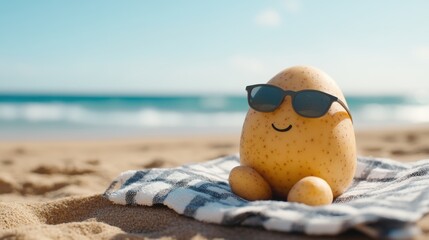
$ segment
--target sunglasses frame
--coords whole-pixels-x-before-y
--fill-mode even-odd
[[[337,97],[322,91],[311,89],[306,89],[298,91],[286,90],[284,90],[280,87],[268,84],[254,84],[256,85],[252,85],[246,86],[247,96],[249,106],[256,111],[261,112],[272,112],[279,108],[280,106],[283,102],[286,96],[291,96],[292,107],[297,114],[303,117],[310,118],[318,118],[324,116],[329,110],[332,105],[333,102],[338,102],[346,111],[350,117],[350,118],[353,122],[352,116],[350,111],[346,105],[342,100]],[[319,116],[311,117],[313,116],[305,116],[299,113],[296,109],[295,104],[294,106],[295,96],[300,93],[302,92],[317,92],[329,97],[330,101],[330,105],[329,106],[325,112]],[[269,111],[264,111],[258,110],[253,107],[251,103],[251,91],[257,87],[267,87],[279,89],[283,94],[283,96],[281,102],[273,110]]]

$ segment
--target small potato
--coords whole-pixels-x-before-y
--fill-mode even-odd
[[[331,188],[327,182],[319,177],[310,176],[301,179],[295,184],[294,184],[289,193],[287,200],[290,202],[296,202],[303,203],[308,205],[315,206],[331,204],[333,200],[333,194]]]
[[[267,200],[272,198],[272,193],[271,189],[269,185],[261,175],[253,169],[249,167],[245,166],[237,166],[231,170],[229,177],[229,181],[231,189],[235,194],[247,200],[253,201],[254,200]]]

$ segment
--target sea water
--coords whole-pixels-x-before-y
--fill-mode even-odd
[[[206,96],[185,95],[179,96],[158,95],[142,96],[116,95],[76,95],[22,94],[0,94],[0,139],[21,138],[35,139],[40,138],[63,138],[86,137],[96,138],[120,136],[134,136],[132,137],[159,135],[185,134],[228,133],[236,133],[240,132],[248,107],[245,95],[235,96],[216,95]],[[351,110],[356,128],[371,126],[419,123],[429,122],[429,98],[413,98],[397,95],[388,96],[347,96],[347,102]]]

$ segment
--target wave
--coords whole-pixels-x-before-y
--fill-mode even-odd
[[[422,123],[429,122],[429,105],[411,105],[407,104],[391,105],[371,104],[367,104],[369,105],[364,105],[356,109],[352,109],[352,113],[359,124],[364,125],[377,125],[386,124],[409,123]]]
[[[123,110],[117,109],[101,110],[97,110],[72,104],[48,103],[33,103],[29,104],[0,104],[0,123],[3,122],[40,123],[53,123],[72,124],[102,126],[152,127],[237,127],[241,126],[244,120],[245,112],[223,112],[225,111],[211,112],[175,111],[152,108],[142,108],[134,110]]]
[[[153,106],[144,106],[129,108],[121,106],[100,106],[96,107],[74,103],[0,103],[0,127],[6,124],[25,125],[48,124],[85,126],[116,127],[164,128],[162,127],[177,128],[234,128],[239,129],[242,125],[247,110],[247,106],[239,110],[223,109],[224,102],[211,100],[204,103],[212,108],[218,107],[217,111],[211,111],[182,109],[176,110],[157,108]],[[369,103],[351,107],[351,111],[353,115],[355,126],[361,126],[404,123],[416,123],[429,122],[429,104],[379,104]]]

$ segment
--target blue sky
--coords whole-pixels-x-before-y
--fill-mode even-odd
[[[0,92],[30,92],[165,93],[244,93],[244,85],[266,82],[282,69],[294,65],[307,64],[322,69],[334,78],[346,94],[383,94],[429,90],[429,1],[370,0],[354,1],[349,0],[323,1],[309,0],[255,1],[251,0],[233,1],[224,0],[210,1],[189,0],[185,1],[78,1],[16,1],[0,1]]]

